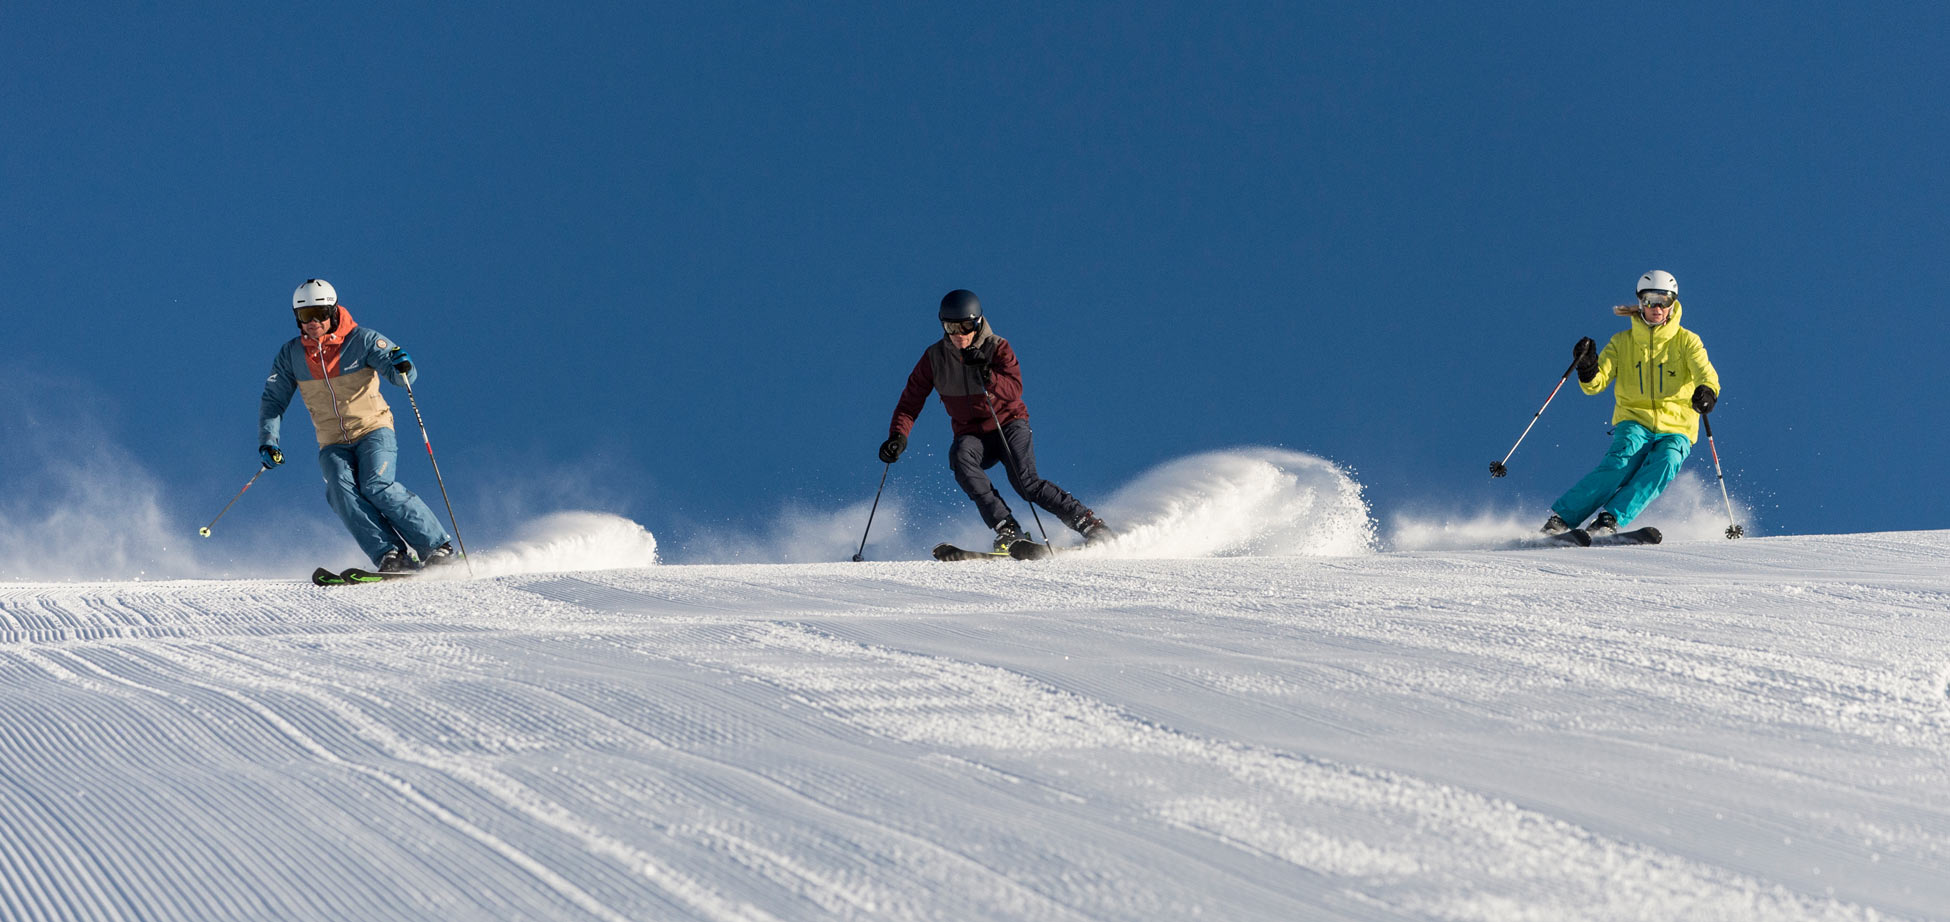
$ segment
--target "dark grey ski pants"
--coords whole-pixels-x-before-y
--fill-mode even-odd
[[[977,435],[961,435],[954,438],[949,454],[950,464],[957,482],[977,506],[986,524],[992,528],[1012,515],[1010,509],[994,487],[985,471],[998,463],[1004,464],[1010,483],[1021,497],[1052,513],[1072,529],[1094,514],[1076,499],[1056,485],[1037,476],[1034,457],[1033,433],[1027,420],[1013,420],[1003,425],[1001,435],[993,430]],[[1004,437],[1009,451],[1004,450]]]

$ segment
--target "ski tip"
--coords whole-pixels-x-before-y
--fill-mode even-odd
[[[1641,537],[1641,542],[1649,544],[1657,544],[1662,542],[1663,536],[1661,532],[1655,527],[1648,526],[1638,530]]]

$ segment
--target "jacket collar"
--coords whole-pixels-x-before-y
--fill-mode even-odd
[[[314,340],[303,336],[301,331],[301,340],[309,347],[315,347],[321,344],[332,347],[336,347],[342,344],[345,338],[358,326],[345,306],[341,304],[337,306],[338,315],[337,320],[330,331],[320,340]]]
[[[1674,337],[1680,328],[1684,306],[1676,299],[1672,304],[1671,315],[1666,322],[1657,327],[1647,324],[1640,313],[1631,314],[1631,333],[1635,339],[1648,340],[1655,344],[1667,341]]]
[[[992,352],[992,343],[1000,339],[993,331],[986,318],[982,318],[981,327],[968,347],[986,352]],[[959,355],[960,351],[953,344],[945,332],[939,341],[948,352]]]

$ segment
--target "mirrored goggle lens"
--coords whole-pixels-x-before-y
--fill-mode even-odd
[[[1647,290],[1639,293],[1641,304],[1648,307],[1668,307],[1674,302],[1674,296],[1672,292],[1659,290]]]
[[[966,321],[942,321],[943,330],[950,334],[971,334],[979,331],[981,321],[979,319]]]
[[[328,322],[335,316],[336,307],[305,307],[295,309],[296,317],[299,323]]]

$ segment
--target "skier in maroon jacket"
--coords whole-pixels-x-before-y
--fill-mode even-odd
[[[1032,432],[1022,395],[1023,387],[1019,364],[1009,342],[993,333],[973,292],[958,289],[945,295],[938,310],[944,336],[928,348],[911,373],[891,420],[890,436],[879,449],[880,460],[895,462],[907,446],[907,438],[930,392],[938,392],[954,427],[949,463],[958,483],[976,504],[986,524],[996,531],[995,550],[1004,551],[1023,536],[1022,529],[984,471],[1002,462],[1018,495],[1049,511],[1091,543],[1111,536],[1104,523],[1077,499],[1036,474]]]

